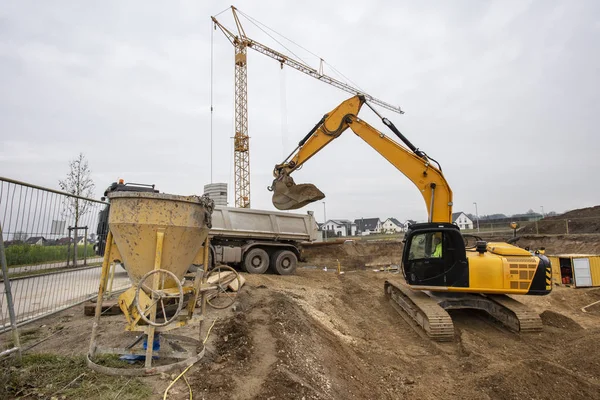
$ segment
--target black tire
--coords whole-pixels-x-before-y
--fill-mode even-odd
[[[269,256],[267,252],[263,249],[259,248],[254,248],[249,250],[244,257],[243,265],[243,269],[247,272],[253,274],[262,274],[268,269],[269,265]]]
[[[290,275],[295,273],[297,266],[298,260],[296,255],[294,252],[287,250],[279,250],[274,253],[271,258],[271,267],[272,271],[280,275]]]

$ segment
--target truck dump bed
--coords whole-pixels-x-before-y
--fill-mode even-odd
[[[295,214],[284,212],[216,206],[212,215],[212,227],[209,233],[211,237],[222,237],[248,239],[304,241],[313,241],[317,239],[318,228],[313,215],[309,214]]]

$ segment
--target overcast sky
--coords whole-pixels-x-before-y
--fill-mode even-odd
[[[454,193],[455,211],[475,212],[473,202],[478,202],[479,214],[524,212],[529,209],[561,211],[600,204],[600,137],[598,133],[600,104],[600,1],[347,1],[257,2],[235,4],[245,13],[320,56],[371,95],[404,108],[405,116],[382,110],[413,143],[440,162]],[[227,8],[231,2],[82,1],[3,1],[0,10],[0,175],[54,188],[67,172],[68,161],[82,151],[89,160],[99,197],[109,183],[119,178],[134,182],[155,183],[161,191],[178,194],[201,194],[205,183],[210,183],[210,136],[211,39],[214,43],[213,112],[213,182],[228,182],[233,205],[233,48],[220,31],[213,31],[210,17]],[[249,49],[248,58],[249,133],[251,137],[251,200],[253,208],[273,209],[267,187],[272,181],[272,170],[318,120],[350,95],[289,68],[281,69],[277,62]],[[427,212],[419,192],[405,177],[349,130],[294,174],[296,182],[313,182],[326,193],[327,218],[391,217],[424,220]],[[281,50],[280,46],[244,18],[247,35]],[[296,47],[287,46],[309,64],[318,67],[318,59]],[[386,129],[366,106],[360,116],[380,129]],[[301,210],[314,210],[318,220],[323,218],[323,203],[316,203]],[[217,17],[224,25],[234,28],[230,10]],[[340,78],[328,65],[324,73]]]

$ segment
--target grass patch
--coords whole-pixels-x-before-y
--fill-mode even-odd
[[[28,265],[47,262],[66,262],[68,254],[68,245],[56,246],[43,246],[24,244],[16,244],[5,247],[7,263],[9,267],[15,267],[24,265]],[[87,258],[96,257],[93,249],[93,245],[87,244]],[[83,259],[85,246],[83,245],[78,245],[78,259]],[[75,246],[71,246],[70,250],[71,254],[71,259]]]
[[[117,377],[97,373],[88,368],[84,356],[66,357],[48,354],[27,354],[20,365],[0,364],[0,398],[12,398],[35,399],[39,398],[74,399],[114,399],[116,394],[120,392],[117,398],[131,400],[146,399],[152,395],[152,389],[137,378]],[[118,360],[111,360],[108,362],[116,364]]]

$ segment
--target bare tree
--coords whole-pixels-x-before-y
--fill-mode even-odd
[[[59,185],[62,190],[75,196],[86,197],[92,197],[93,195],[95,186],[91,177],[91,171],[89,167],[88,162],[82,152],[78,157],[69,162],[69,171],[65,180],[59,180]],[[90,210],[91,202],[82,200],[77,197],[69,197],[66,201],[65,205],[67,209],[74,217],[74,226],[78,227],[79,220],[83,216]]]

